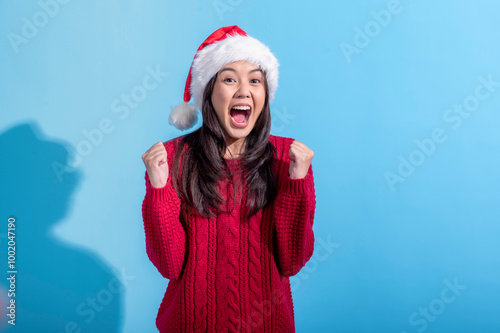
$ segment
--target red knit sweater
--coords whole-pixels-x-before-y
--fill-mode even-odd
[[[313,222],[316,202],[312,166],[304,179],[292,179],[288,176],[290,160],[289,147],[293,139],[270,135],[269,140],[277,149],[275,168],[279,190],[274,203],[262,209],[248,220],[243,214],[245,186],[237,188],[236,205],[231,213],[220,214],[214,218],[206,218],[198,214],[190,217],[185,230],[179,218],[181,203],[172,183],[171,171],[166,185],[162,188],[156,188],[151,185],[146,171],[146,193],[142,207],[148,257],[164,277],[170,279],[156,318],[156,325],[160,332],[295,332],[294,313],[289,277],[299,272],[313,254],[314,245]],[[234,201],[231,181],[220,181],[219,190],[229,209]],[[170,171],[177,146],[181,137],[165,142]],[[241,159],[226,160],[232,171],[236,171],[241,164]]]

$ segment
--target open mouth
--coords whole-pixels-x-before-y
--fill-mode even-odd
[[[230,116],[234,124],[238,126],[239,125],[246,125],[247,122],[251,113],[251,107],[248,105],[236,105],[231,108],[230,112]]]

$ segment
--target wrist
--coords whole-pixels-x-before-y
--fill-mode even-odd
[[[149,184],[150,182],[150,184],[153,188],[157,188],[157,189],[165,187],[166,183],[167,185],[167,180],[163,182],[161,181],[154,181],[150,179]]]

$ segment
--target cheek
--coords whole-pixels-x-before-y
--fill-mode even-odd
[[[219,121],[222,125],[225,121],[225,113],[223,112],[221,107],[214,104],[214,110],[216,115],[219,120]]]
[[[256,98],[256,104],[258,105],[260,110],[262,110],[263,107],[265,102],[265,90],[263,89],[257,93]]]
[[[262,113],[263,112],[262,108],[261,111],[256,113],[255,112],[254,122],[258,122],[257,121]]]
[[[212,104],[219,119],[223,118],[225,106],[224,105],[224,95],[222,91],[216,87],[215,87],[213,91],[211,99],[212,103]]]
[[[214,107],[217,107],[219,105],[220,97],[220,88],[219,90],[216,84],[212,92],[211,100]]]

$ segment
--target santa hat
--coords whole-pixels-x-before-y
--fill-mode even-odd
[[[264,44],[256,39],[247,35],[242,29],[237,26],[227,26],[219,29],[210,35],[201,45],[198,49],[193,60],[186,82],[184,94],[184,102],[172,109],[169,119],[169,123],[180,129],[187,129],[192,127],[197,121],[197,106],[201,111],[203,95],[206,85],[215,74],[224,66],[232,62],[243,60],[257,65],[265,72],[269,91],[269,101],[272,102],[278,85],[278,68],[279,64],[276,58]],[[187,104],[191,99],[193,97],[195,104]]]

